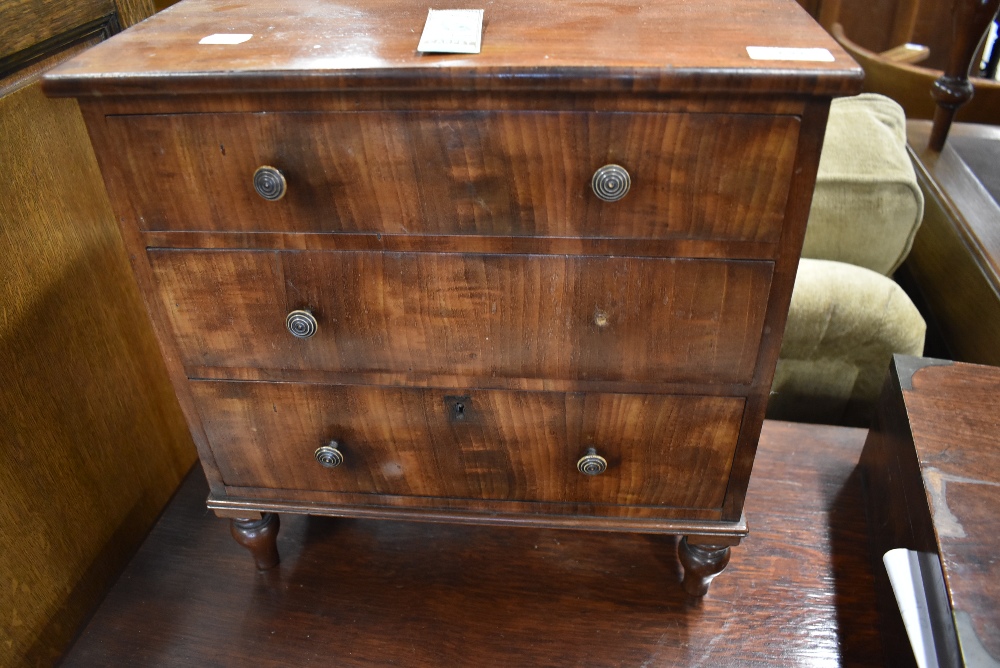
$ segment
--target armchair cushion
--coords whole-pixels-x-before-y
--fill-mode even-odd
[[[854,97],[836,99],[832,102],[803,249],[803,257],[834,260],[864,267],[885,275],[891,274],[908,254],[923,214],[923,197],[906,149],[905,120],[901,107],[895,102],[880,95],[864,94]]]
[[[876,401],[893,352],[920,356],[923,350],[926,324],[908,297],[894,281],[874,271],[841,262],[802,258],[799,266],[769,407],[768,417],[834,423],[863,423],[870,407]]]

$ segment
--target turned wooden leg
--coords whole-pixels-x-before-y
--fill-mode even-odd
[[[680,560],[684,570],[683,587],[688,594],[694,596],[703,596],[707,593],[710,583],[726,566],[730,559],[730,549],[729,545],[695,544],[689,543],[689,537],[683,537],[679,544],[678,551]]]
[[[259,570],[266,570],[274,567],[280,562],[276,544],[280,523],[278,515],[273,513],[263,513],[261,519],[231,519],[231,532],[236,541],[250,551]]]

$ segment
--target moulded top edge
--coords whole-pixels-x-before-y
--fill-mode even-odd
[[[422,54],[416,50],[429,6],[409,0],[246,0],[238,4],[224,0],[184,0],[60,65],[48,75],[46,90],[59,95],[166,92],[205,92],[216,86],[229,90],[426,89],[545,90],[729,91],[839,95],[857,92],[863,72],[844,50],[793,0],[663,0],[640,2],[633,0],[489,0],[485,5],[482,51],[477,54]]]

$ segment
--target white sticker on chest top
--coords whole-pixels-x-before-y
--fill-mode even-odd
[[[747,46],[746,50],[750,58],[754,60],[793,61],[834,62],[835,58],[830,51],[824,48],[800,48],[778,47]]]
[[[482,29],[484,10],[439,10],[429,9],[425,25],[417,49],[421,53],[443,53],[476,54],[481,52]]]
[[[244,43],[252,38],[253,34],[213,34],[205,37],[200,40],[198,44],[232,45]]]

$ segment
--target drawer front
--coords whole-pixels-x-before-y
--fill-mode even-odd
[[[122,157],[112,167],[133,205],[138,226],[147,230],[333,232],[643,238],[704,238],[774,242],[779,236],[798,140],[799,118],[763,115],[560,112],[483,112],[413,112],[194,114],[108,117],[109,128],[122,140]],[[621,164],[631,175],[631,191],[620,201],[602,202],[590,187],[595,171],[606,164]],[[263,164],[280,169],[287,183],[286,195],[277,201],[266,201],[253,190],[253,174]]]
[[[718,508],[723,502],[744,405],[742,398],[492,391],[456,391],[257,382],[199,381],[191,383],[209,440],[226,485],[240,487],[475,499]],[[608,462],[606,472],[593,476],[581,474],[576,463],[591,447]],[[344,462],[336,468],[324,468],[314,458],[315,450],[335,439]]]
[[[613,381],[746,383],[751,380],[756,363],[773,266],[768,262],[522,255],[472,255],[428,253],[150,250],[149,255],[168,319],[190,375],[197,375],[197,367],[229,367],[461,376]],[[319,324],[315,336],[297,340],[286,328],[286,314],[296,309],[310,310]]]

